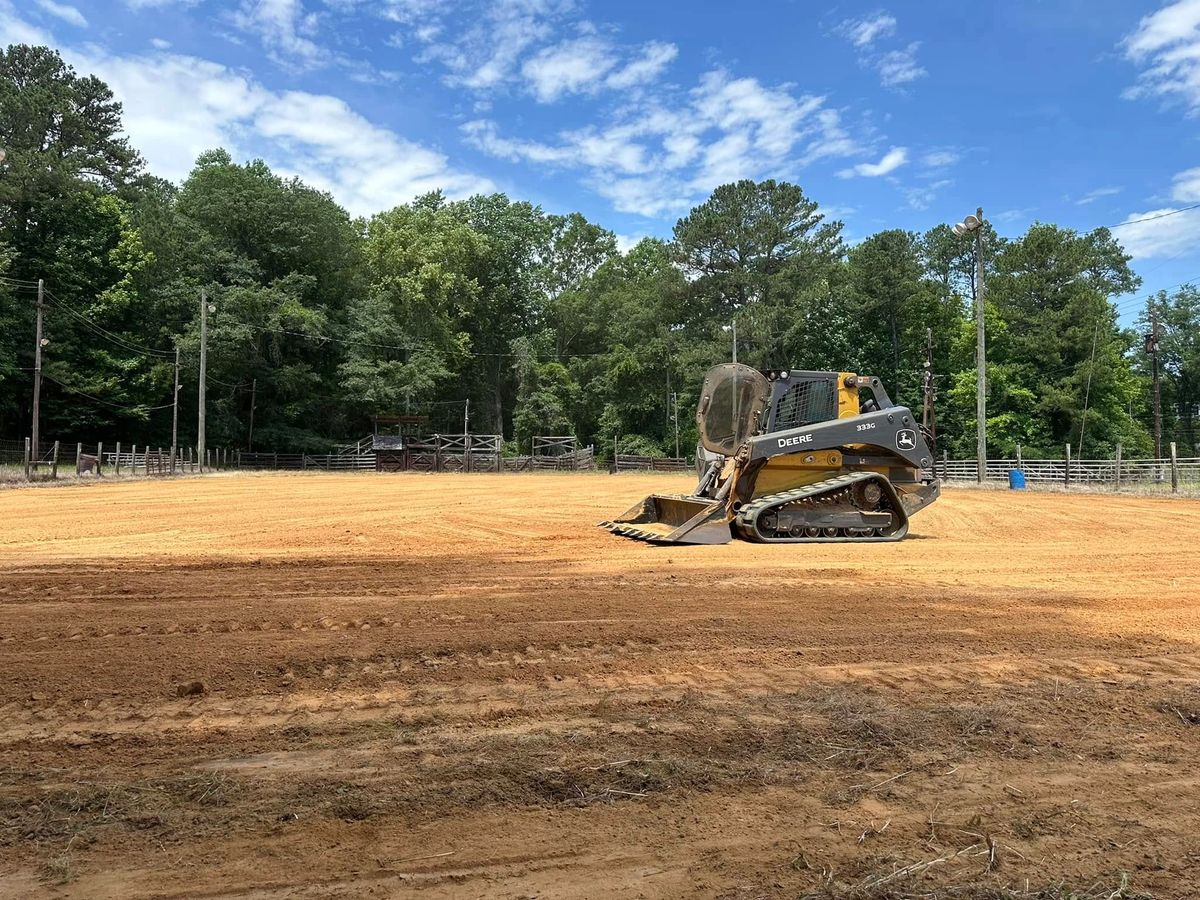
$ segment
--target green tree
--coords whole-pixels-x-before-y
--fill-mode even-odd
[[[745,360],[765,367],[791,365],[788,335],[804,314],[804,304],[827,296],[842,252],[841,222],[825,222],[816,202],[806,197],[800,187],[786,182],[745,180],[718,187],[709,198],[674,226],[675,257],[690,280],[692,302],[689,309],[691,323],[706,323],[711,339],[718,339],[715,329],[737,318],[739,343],[746,343]]]

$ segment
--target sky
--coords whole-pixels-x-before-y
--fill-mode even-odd
[[[920,230],[960,220],[979,206],[1002,234],[1017,236],[1036,220],[1083,230],[1153,217],[1115,230],[1145,282],[1138,296],[1200,277],[1200,209],[1162,216],[1200,202],[1200,0],[1007,0],[1003,3],[921,2],[678,2],[545,0],[0,0],[0,43],[46,43],[80,71],[101,76],[123,103],[125,128],[155,174],[182,181],[202,150],[224,146],[239,160],[263,158],[276,170],[327,190],[354,215],[370,215],[437,188],[453,198],[496,189],[559,214],[576,210],[617,233],[623,247],[643,236],[669,236],[674,222],[724,181],[773,178],[798,182],[853,242],[885,227]],[[1122,298],[1126,317],[1138,303]]]

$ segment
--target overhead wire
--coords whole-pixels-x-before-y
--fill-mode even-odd
[[[147,412],[170,408],[175,404],[166,404],[150,407],[138,405],[130,406],[115,403],[88,393],[65,383],[43,371],[42,378],[51,381],[70,393],[87,398],[93,401],[117,410],[133,412]]]
[[[52,306],[67,313],[90,329],[126,350],[148,356],[162,358],[173,358],[175,351],[166,351],[148,347],[114,333],[104,328],[59,298],[47,289],[44,293],[50,298]]]
[[[1200,203],[1182,208],[1119,223],[1111,225],[1097,226],[1111,230],[1112,229],[1168,217],[1180,214],[1191,210],[1200,209]]]

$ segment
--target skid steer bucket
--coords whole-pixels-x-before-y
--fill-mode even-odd
[[[620,535],[655,543],[716,544],[729,542],[732,537],[724,501],[684,495],[651,495],[614,520],[601,522],[600,526]]]

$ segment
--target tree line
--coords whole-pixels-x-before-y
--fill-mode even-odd
[[[426,415],[430,431],[458,432],[469,400],[470,429],[525,444],[533,434],[572,434],[599,447],[657,455],[695,446],[692,412],[704,369],[733,355],[753,367],[854,371],[881,376],[894,399],[920,410],[927,340],[931,340],[940,450],[973,455],[975,426],[974,303],[975,240],[941,225],[925,233],[886,229],[852,245],[799,185],[771,180],[724,184],[674,225],[670,240],[648,238],[622,253],[614,233],[576,213],[557,215],[498,193],[451,201],[437,191],[368,218],[353,218],[328,194],[253,161],[241,164],[220,148],[204,152],[180,186],[152,175],[122,130],[120,105],[100,79],[77,74],[50,48],[15,45],[0,53],[0,379],[0,436],[25,436],[29,429],[37,279],[47,285],[41,434],[61,439],[169,444],[176,349],[182,364],[180,444],[194,442],[201,291],[213,309],[208,318],[208,443],[245,448],[253,415],[255,449],[320,451],[368,432],[375,415]],[[1106,228],[1084,233],[1040,222],[1016,239],[983,226],[989,377],[988,427],[991,452],[1058,455],[1068,441],[1088,456],[1105,456],[1121,441],[1128,456],[1151,452],[1149,370],[1140,329],[1121,328],[1119,312],[1133,303],[1159,319],[1166,438],[1193,449],[1200,388],[1200,292],[1189,286],[1150,298],[1133,298],[1140,285],[1118,240]]]

